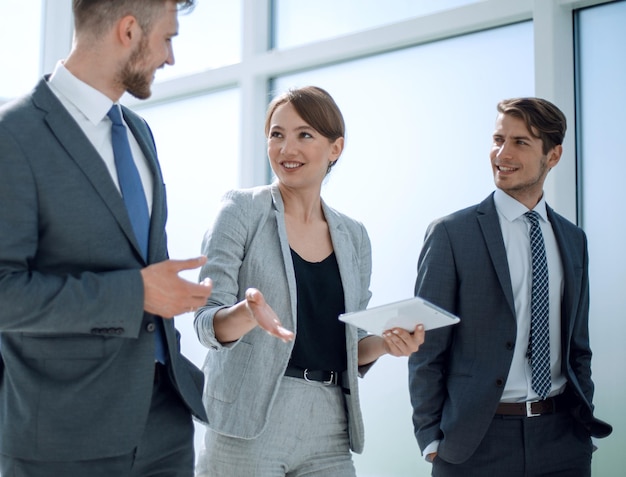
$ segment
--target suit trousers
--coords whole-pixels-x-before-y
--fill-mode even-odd
[[[47,462],[26,460],[0,455],[0,477],[49,477],[53,476],[78,477],[193,477],[194,456],[193,439],[194,428],[190,412],[184,404],[171,383],[164,366],[156,365],[154,387],[150,411],[141,442],[132,452],[126,455],[86,461],[68,462]],[[98,439],[98,429],[93,429],[93,439]],[[120,390],[120,399],[123,399],[123,390]]]
[[[591,477],[591,457],[593,446],[589,432],[565,410],[559,412],[533,417],[506,416],[496,415],[480,445],[470,459],[460,464],[451,464],[438,457],[433,461],[432,477],[482,477],[486,476],[501,477]]]
[[[349,446],[348,427],[343,394],[340,386],[326,386],[318,382],[308,382],[301,378],[283,377],[267,424],[261,435],[253,439],[242,439],[222,435],[208,429],[205,438],[205,449],[199,460],[196,477],[295,477],[299,476],[316,477],[356,477]],[[245,404],[254,407],[253,401]]]

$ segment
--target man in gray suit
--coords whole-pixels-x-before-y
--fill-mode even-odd
[[[171,41],[178,31],[177,11],[193,6],[193,0],[74,0],[75,40],[71,54],[28,95],[0,109],[0,451],[0,472],[3,477],[168,476],[193,476],[193,417],[207,419],[201,400],[203,374],[180,354],[179,337],[171,317],[203,306],[211,292],[211,281],[199,285],[180,279],[179,271],[200,267],[207,259],[168,260],[165,230],[166,216],[165,191],[151,132],[143,119],[116,103],[126,90],[138,98],[149,97],[155,69],[174,62]],[[125,167],[134,168],[137,204],[130,203],[118,157],[128,158]],[[126,154],[120,155],[111,129],[114,118],[121,129]],[[132,206],[142,204],[145,234],[140,233]]]
[[[604,437],[611,433],[611,426],[593,417],[591,366],[588,326],[589,299],[587,242],[583,231],[552,210],[546,203],[542,188],[547,174],[560,161],[567,122],[562,112],[550,102],[537,98],[520,98],[500,101],[490,156],[496,191],[481,203],[435,221],[429,226],[419,260],[415,293],[462,318],[458,325],[429,332],[428,340],[409,359],[410,390],[416,438],[424,456],[433,463],[433,477],[504,476],[590,476],[592,447],[591,436]],[[529,235],[535,223],[532,251]],[[533,274],[547,276],[543,281],[533,279]],[[544,320],[543,331],[535,324]]]

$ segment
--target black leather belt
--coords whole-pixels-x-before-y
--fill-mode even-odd
[[[500,403],[496,410],[496,415],[534,417],[546,414],[551,414],[564,409],[564,399],[560,396],[549,398],[543,400],[532,401],[517,403]]]
[[[284,374],[286,376],[299,378],[311,382],[319,382],[325,385],[338,385],[340,372],[332,371],[314,370],[304,369],[292,366],[288,366]]]

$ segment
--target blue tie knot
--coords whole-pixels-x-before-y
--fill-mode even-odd
[[[538,225],[540,216],[536,211],[532,210],[530,211],[529,211],[524,214],[532,225]]]
[[[112,122],[115,126],[123,126],[122,118],[120,110],[117,104],[113,104],[113,105],[107,113],[107,115]]]

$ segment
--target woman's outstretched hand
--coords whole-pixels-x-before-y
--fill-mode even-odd
[[[248,288],[245,294],[246,307],[253,319],[257,322],[259,327],[265,330],[267,333],[280,339],[285,343],[294,339],[294,333],[288,330],[282,326],[278,317],[272,308],[266,302],[262,293],[258,289],[252,288]]]

